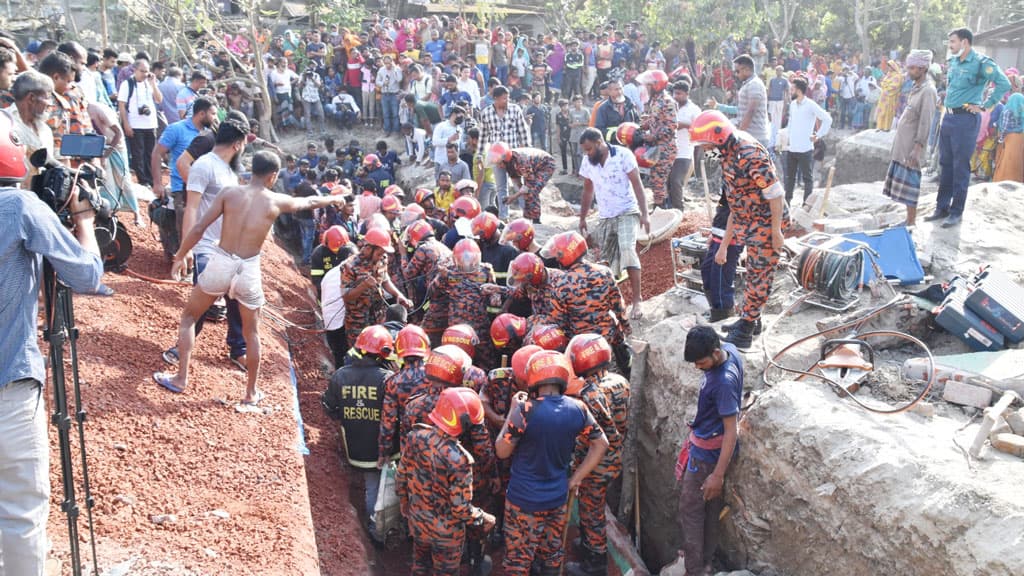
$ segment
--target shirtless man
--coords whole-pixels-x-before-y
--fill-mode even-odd
[[[262,150],[254,155],[252,163],[252,178],[248,186],[225,187],[218,195],[210,207],[182,240],[180,248],[173,258],[172,274],[179,278],[188,271],[187,256],[213,222],[223,216],[222,228],[218,246],[201,274],[182,315],[178,336],[179,370],[176,375],[158,371],[152,376],[158,384],[176,393],[183,392],[187,385],[190,356],[194,345],[196,321],[217,298],[226,294],[239,301],[244,338],[247,346],[246,365],[248,377],[246,393],[241,405],[255,406],[265,395],[256,388],[261,357],[259,334],[260,309],[265,302],[260,271],[260,254],[262,246],[275,220],[280,214],[320,208],[344,203],[344,194],[321,197],[296,198],[271,191],[281,168],[279,158]]]

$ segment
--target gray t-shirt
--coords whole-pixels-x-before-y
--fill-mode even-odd
[[[187,190],[202,193],[196,218],[201,219],[222,189],[228,186],[237,186],[239,182],[237,174],[215,153],[211,152],[201,156],[191,167],[187,184]],[[202,238],[192,250],[196,253],[210,253],[219,243],[221,232],[222,218],[218,218],[205,231]]]
[[[763,144],[767,143],[769,138],[767,111],[767,89],[759,77],[753,76],[739,89],[737,106],[738,110],[738,119],[742,119],[748,107],[753,107],[754,111],[747,132]]]

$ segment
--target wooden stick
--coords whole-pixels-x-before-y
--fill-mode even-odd
[[[833,165],[829,170],[824,194],[818,211],[817,218],[818,219],[822,218],[827,207],[835,171],[835,166]]]
[[[710,195],[707,171],[707,167],[704,155],[701,155],[702,177],[705,196],[705,201],[706,209],[709,221],[713,220],[713,206]]]
[[[568,497],[565,519],[562,535],[562,543],[563,552],[567,543],[566,541],[568,537],[573,506],[576,501],[577,493],[575,490],[570,490]],[[566,561],[564,553],[558,574],[561,576],[565,574],[567,562]]]

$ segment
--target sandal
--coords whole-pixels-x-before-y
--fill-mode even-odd
[[[162,387],[172,392],[179,394],[183,392],[185,388],[178,387],[173,381],[175,375],[163,372],[155,372],[153,375],[153,380]]]
[[[172,366],[177,367],[179,364],[179,356],[178,351],[176,347],[172,347],[162,352],[162,358],[164,362]]]
[[[247,367],[245,363],[241,360],[246,357],[243,354],[242,356],[234,357],[229,356],[229,361],[244,372],[247,372]]]

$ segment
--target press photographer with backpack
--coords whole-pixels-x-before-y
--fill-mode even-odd
[[[102,264],[93,226],[94,212],[90,204],[73,194],[68,208],[76,231],[74,235],[62,225],[56,213],[31,191],[19,187],[27,174],[24,150],[12,133],[11,116],[0,112],[0,225],[6,231],[0,237],[0,307],[0,390],[0,558],[7,575],[43,575],[47,546],[46,525],[49,509],[49,444],[47,436],[47,410],[43,395],[43,384],[47,376],[44,358],[40,351],[37,338],[38,305],[44,257],[52,265],[58,278],[73,290],[82,293],[97,293],[101,288]]]

